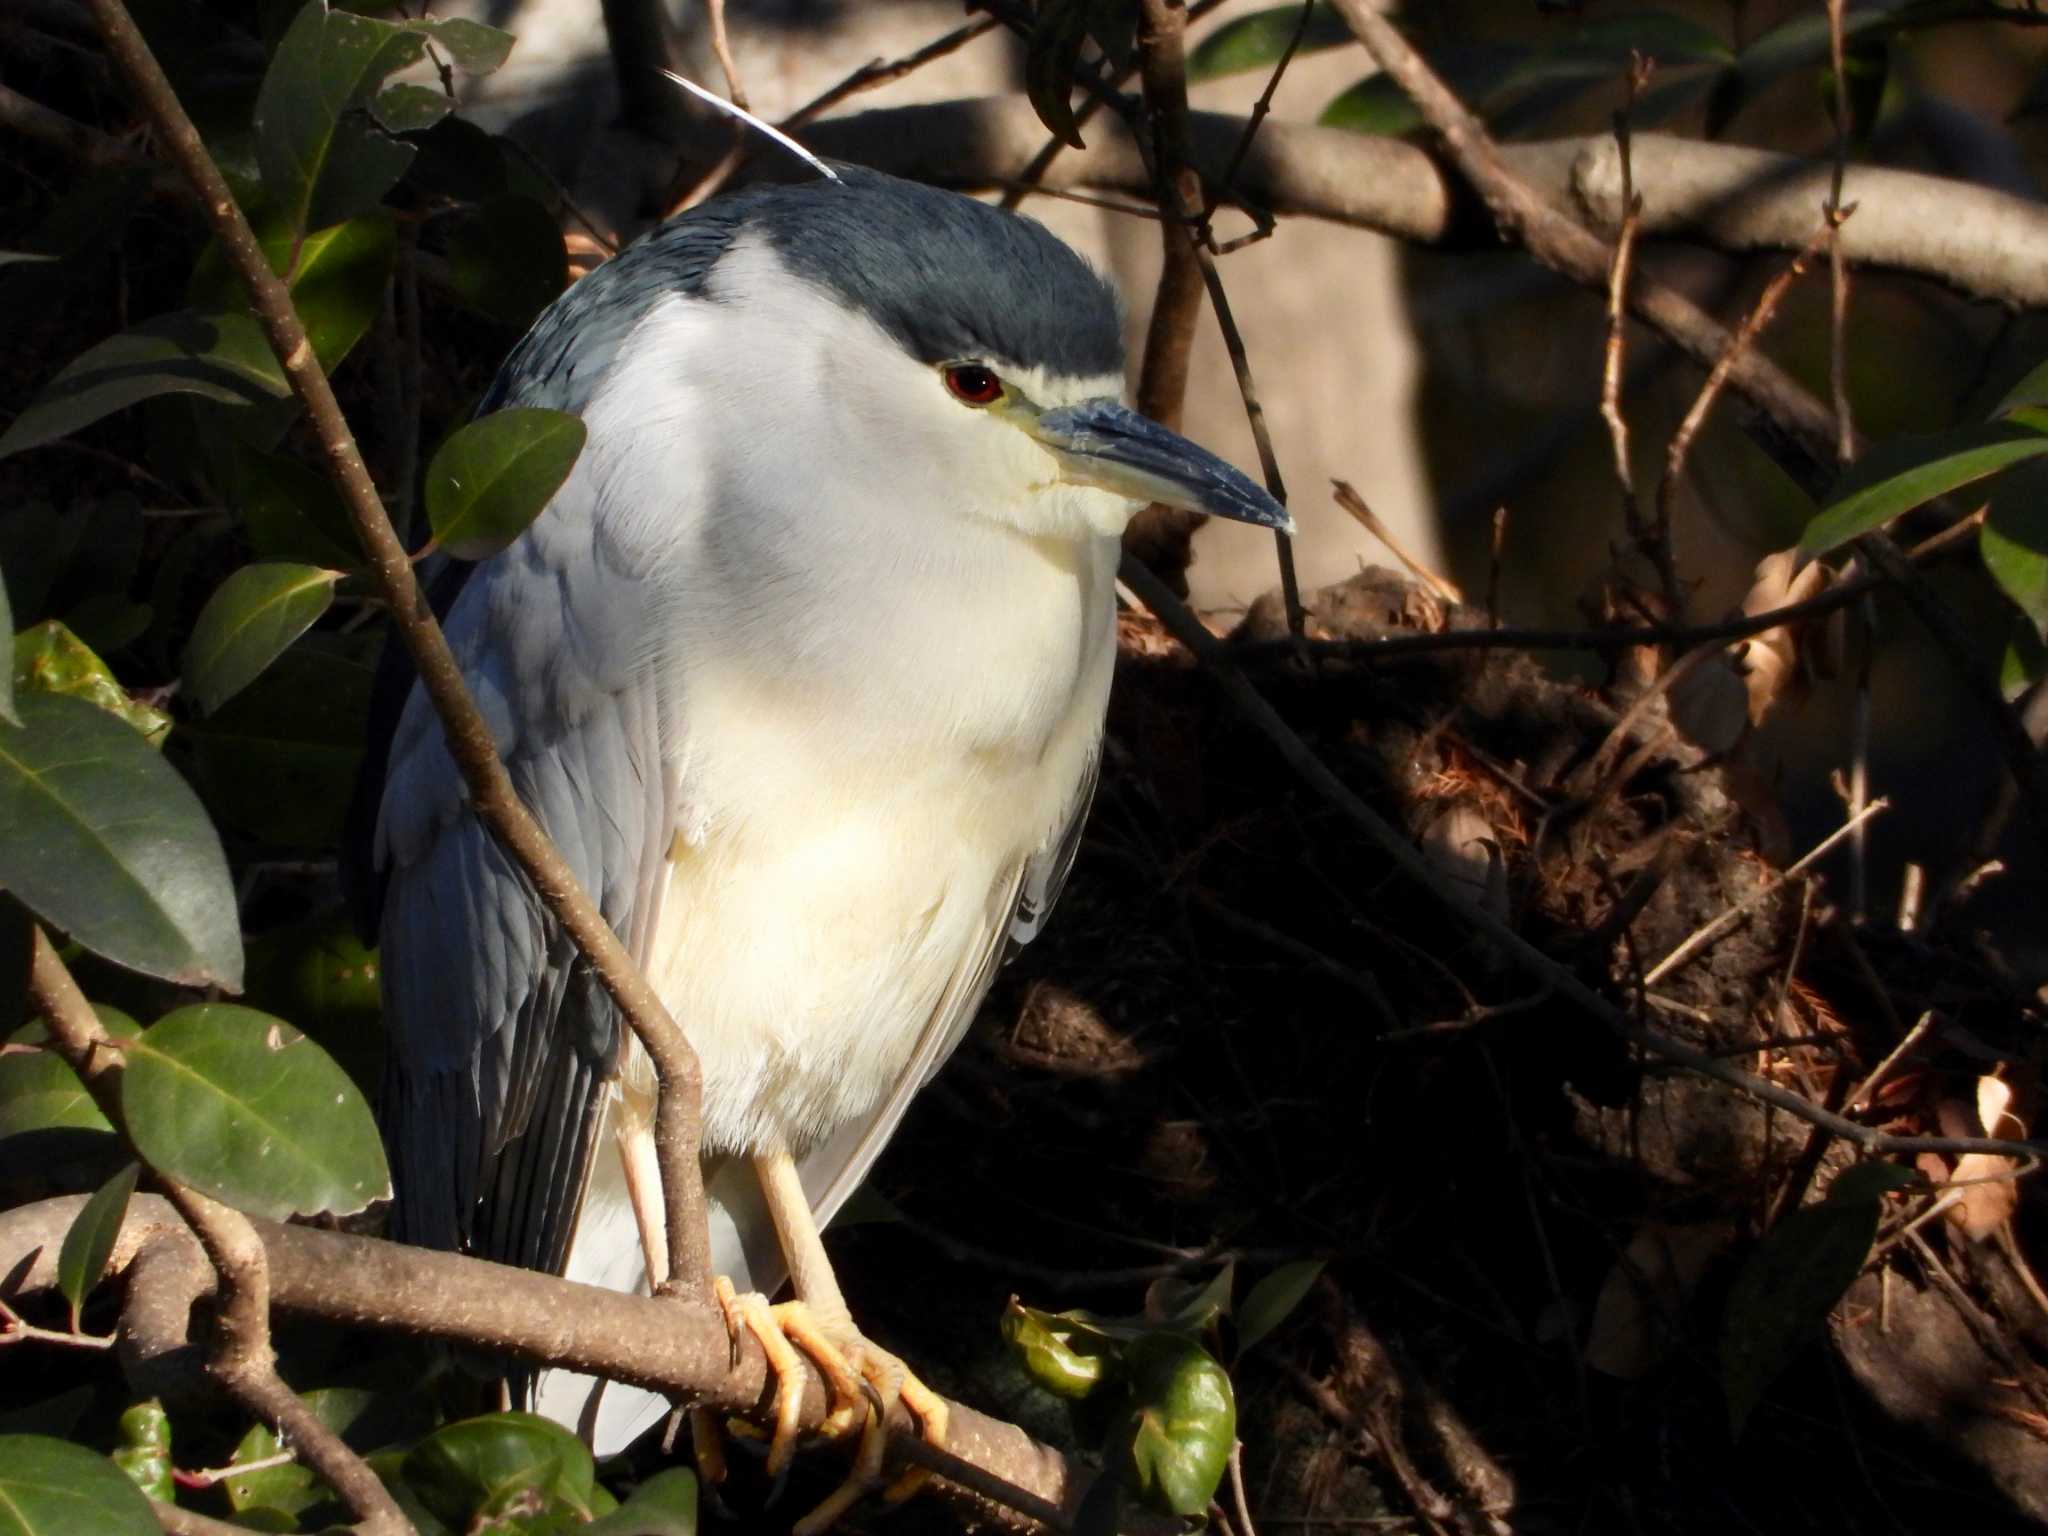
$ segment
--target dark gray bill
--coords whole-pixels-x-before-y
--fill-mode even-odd
[[[1138,502],[1155,502],[1291,533],[1295,527],[1285,508],[1258,485],[1227,462],[1114,400],[1101,399],[1041,412],[1030,425],[1034,435],[1060,458],[1067,479],[1118,493]]]

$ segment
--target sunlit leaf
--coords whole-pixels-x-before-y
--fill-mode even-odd
[[[285,397],[290,388],[256,321],[245,314],[199,314],[183,311],[154,319],[95,346],[68,365],[44,387],[0,437],[0,458],[67,435],[121,408],[167,393],[188,393],[223,402],[240,404]]]
[[[1983,477],[2048,452],[2048,434],[2017,422],[1999,422],[1880,444],[1845,475],[1831,502],[1808,524],[1799,546],[1806,555],[1822,554],[1887,523],[1891,519]]]
[[[521,331],[562,292],[567,282],[567,256],[560,229],[545,207],[528,197],[510,195],[490,200],[456,224],[449,234],[449,275],[456,292],[475,309]]]
[[[316,1214],[350,1215],[391,1192],[380,1138],[367,1103],[350,1079],[318,1045],[290,1026],[263,1013],[229,1004],[199,1004],[167,1015],[128,1046],[121,1086],[122,1109],[136,1147],[153,1167],[241,1210],[274,1220]]]
[[[60,1248],[57,1271],[59,1291],[69,1302],[72,1330],[78,1331],[84,1301],[103,1277],[140,1171],[132,1162],[100,1188],[88,1200],[67,1231]]]
[[[128,726],[78,699],[26,694],[18,700],[22,726],[0,725],[0,880],[23,904],[91,950],[125,967],[189,985],[239,988],[243,966],[235,895],[219,840],[197,798],[181,777]]]
[[[1302,5],[1295,4],[1270,8],[1235,17],[1213,30],[1189,51],[1186,66],[1189,82],[1195,83],[1277,65],[1301,27]],[[1295,57],[1352,43],[1353,36],[1346,22],[1325,4],[1313,6]]]
[[[39,1435],[0,1435],[0,1536],[158,1536],[158,1523],[145,1496],[126,1475],[105,1458],[67,1442]]]
[[[109,1458],[149,1497],[166,1503],[175,1502],[171,1421],[161,1402],[153,1398],[133,1404],[119,1418],[120,1442]],[[129,1183],[133,1183],[131,1164]]]
[[[117,716],[138,731],[152,746],[161,746],[171,727],[171,716],[133,698],[119,683],[101,658],[62,623],[52,619],[19,632],[13,640],[12,685],[22,693],[39,693],[74,697]]]
[[[480,560],[508,546],[539,516],[570,472],[585,442],[586,430],[581,419],[563,412],[530,408],[514,408],[495,412],[463,426],[440,447],[428,468],[424,501],[435,539],[446,552],[459,559]]]
[[[1236,1314],[1239,1350],[1247,1350],[1269,1334],[1290,1316],[1308,1294],[1326,1266],[1322,1260],[1301,1260],[1282,1265],[1255,1283]]]
[[[1720,1348],[1722,1383],[1733,1435],[1739,1439],[1748,1418],[1777,1378],[1814,1334],[1860,1271],[1875,1236],[1885,1193],[1915,1183],[1912,1173],[1889,1163],[1865,1162],[1838,1175],[1822,1202],[1790,1213],[1770,1229],[1739,1271],[1726,1302]]]
[[[239,568],[217,589],[198,617],[186,650],[183,672],[185,685],[209,713],[252,682],[327,610],[342,572],[288,563],[258,563]]]
[[[586,1536],[697,1536],[699,1493],[695,1475],[689,1468],[665,1468],[640,1484],[618,1509],[580,1528]]]
[[[366,334],[384,303],[397,249],[395,218],[388,209],[378,209],[302,236],[275,216],[263,219],[258,230],[261,248],[273,271],[288,276],[288,288],[322,368],[332,372]],[[245,302],[241,282],[215,243],[209,243],[196,262],[187,291],[193,308],[201,311],[230,310]]]
[[[1156,1509],[1191,1518],[1205,1514],[1225,1471],[1235,1439],[1235,1402],[1229,1376],[1197,1343],[1174,1335],[1157,1335],[1135,1344],[1127,1355],[1132,1403],[1111,1437],[1110,1460],[1125,1484]]]
[[[523,1495],[561,1502],[578,1511],[590,1512],[594,1486],[594,1464],[589,1449],[574,1435],[550,1421],[528,1412],[494,1414],[462,1421],[433,1432],[406,1456],[403,1467],[405,1481],[436,1516],[458,1529],[468,1528],[477,1515]]]
[[[1031,1379],[1044,1390],[1068,1400],[1079,1400],[1092,1394],[1116,1369],[1116,1346],[1076,1323],[1076,1319],[1027,1307],[1013,1299],[1002,1317],[1002,1333]]]

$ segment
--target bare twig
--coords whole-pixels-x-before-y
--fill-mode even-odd
[[[157,1171],[173,1203],[201,1242],[219,1277],[221,1297],[206,1367],[241,1404],[273,1426],[329,1484],[357,1518],[364,1536],[412,1536],[412,1527],[376,1474],[277,1377],[269,1330],[269,1274],[263,1247],[243,1216]],[[126,1134],[117,1085],[122,1067],[112,1041],[39,925],[31,933],[29,992],[47,1028],[52,1047],[64,1058],[110,1122]]]
[[[1332,480],[1334,496],[1339,505],[1390,551],[1415,579],[1446,603],[1461,604],[1465,601],[1462,591],[1450,581],[1425,567],[1399,542],[1392,532],[1348,482],[1341,480]]]
[[[1914,1025],[1844,1101],[1845,1112],[1853,1114],[1861,1111],[1898,1063],[1918,1044],[1932,1026],[1936,1016],[1932,1009],[1921,1015]]]
[[[1652,985],[1676,969],[1726,931],[1788,881],[1804,873],[1862,824],[1889,807],[1888,799],[1879,798],[1867,805],[1855,816],[1824,838],[1799,859],[1782,871],[1775,871],[1756,889],[1686,937],[1647,973],[1644,984]]]
[[[727,82],[729,98],[735,106],[745,110],[749,109],[749,101],[731,47],[725,18],[725,0],[705,0],[710,30],[712,51]],[[745,125],[735,122],[736,128],[743,130]]]
[[[151,1508],[161,1530],[168,1536],[245,1536],[249,1528],[183,1509],[176,1505],[152,1499]]]
[[[796,110],[777,125],[790,134],[852,96],[893,82],[981,37],[1001,24],[998,18],[985,16],[969,22],[909,54],[892,61],[875,60],[855,71]]]
[[[694,1053],[645,978],[515,790],[395,532],[284,283],[274,274],[247,220],[121,0],[88,0],[112,56],[135,90],[166,151],[195,189],[229,266],[239,274],[269,342],[305,408],[368,559],[369,569],[443,724],[451,755],[464,776],[472,808],[530,880],[539,899],[577,946],[650,1057],[659,1083],[656,1134],[672,1268],[667,1287],[708,1295],[709,1239],[698,1154],[700,1076]]]

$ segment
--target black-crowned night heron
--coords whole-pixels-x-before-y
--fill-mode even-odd
[[[847,167],[836,179],[747,189],[679,217],[582,280],[541,317],[504,367],[482,409],[533,404],[580,414],[588,446],[546,513],[508,551],[475,567],[448,615],[448,634],[518,788],[686,1031],[703,1067],[703,1131],[716,1268],[752,1294],[792,1281],[810,1327],[786,1330],[809,1350],[818,1335],[859,1367],[881,1357],[854,1328],[818,1236],[968,1026],[1000,960],[1036,934],[1068,871],[1093,788],[1112,668],[1118,535],[1148,500],[1284,529],[1286,512],[1235,469],[1120,405],[1124,357],[1112,289],[1038,224],[954,194]],[[384,1105],[400,1237],[629,1290],[666,1269],[651,1133],[652,1075],[608,997],[467,804],[431,706],[415,689],[392,738],[375,838],[391,1059]],[[533,1384],[533,1405],[617,1449],[667,1406],[648,1394],[554,1371]],[[747,1327],[767,1326],[758,1293],[740,1306]]]

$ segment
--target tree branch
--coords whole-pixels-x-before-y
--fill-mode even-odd
[[[393,527],[289,295],[121,0],[88,0],[112,56],[130,82],[171,158],[196,191],[229,265],[239,274],[263,329],[307,415],[357,531],[374,579],[442,722],[449,749],[468,787],[472,808],[524,872],[539,898],[584,955],[652,1060],[659,1085],[656,1127],[671,1271],[663,1289],[678,1286],[708,1295],[709,1237],[698,1156],[701,1080],[695,1054],[648,982],[538,823],[520,801]]]
[[[1221,180],[1243,137],[1245,118],[1196,110],[1189,114],[1189,161],[1217,188],[1273,214],[1311,217],[1370,229],[1416,245],[1458,250],[1499,248],[1493,225],[1444,158],[1412,143],[1268,118],[1227,189]],[[1845,257],[1853,263],[1926,277],[1969,297],[2021,308],[2048,307],[2048,267],[2031,256],[2048,244],[2048,205],[1948,178],[1858,165],[1846,173],[1843,197],[1861,207],[1841,236]],[[1833,177],[1830,162],[1638,132],[1632,136],[1634,190],[1642,196],[1641,237],[1681,239],[1737,253],[1801,249]],[[1024,179],[1046,135],[1027,101],[993,96],[878,109],[811,124],[799,136],[816,151],[937,184],[984,189]],[[1620,157],[1611,134],[1498,146],[1500,161],[1549,207],[1580,210],[1595,227],[1618,229],[1622,216]],[[1045,167],[1040,180],[1051,191],[1088,185],[1147,196],[1153,185],[1127,129],[1105,117],[1090,131],[1087,149],[1068,149]]]
[[[768,1423],[776,1386],[757,1341],[743,1333],[736,1363],[723,1319],[715,1304],[620,1293],[464,1256],[253,1218],[247,1223],[263,1245],[273,1307],[292,1316],[438,1339],[518,1359],[602,1376]],[[962,1513],[1013,1532],[1067,1527],[1094,1475],[1014,1426],[951,1403],[947,1450],[931,1448],[915,1420],[896,1401],[887,1422],[892,1455],[936,1469],[935,1490]],[[54,1288],[58,1251],[85,1197],[61,1197],[0,1213],[0,1300]],[[172,1244],[193,1250],[192,1236],[167,1200],[137,1195],[114,1245],[107,1274],[128,1277],[130,1310],[144,1299],[142,1258]],[[822,1379],[810,1371],[802,1403],[802,1426],[815,1431],[832,1405]]]

